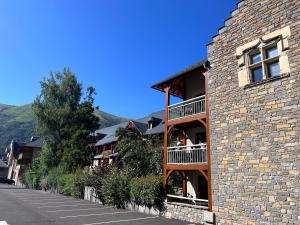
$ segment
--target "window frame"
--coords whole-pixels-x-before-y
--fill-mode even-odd
[[[281,40],[277,38],[274,40],[272,40],[267,43],[263,43],[258,46],[251,49],[247,52],[247,66],[250,83],[253,83],[260,82],[267,79],[275,77],[280,76],[280,73],[274,76],[271,75],[268,65],[272,63],[278,63],[280,69],[280,51],[278,44]],[[251,71],[258,68],[262,68],[262,80],[254,81],[253,78],[253,72]],[[277,55],[269,58],[267,58],[267,51],[276,47],[277,51]],[[252,63],[252,56],[257,55],[255,54],[260,53],[261,61],[254,63]]]

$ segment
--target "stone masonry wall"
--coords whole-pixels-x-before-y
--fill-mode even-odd
[[[204,214],[205,210],[196,207],[196,206],[177,203],[167,203],[166,206],[166,210],[163,215],[167,218],[170,219],[176,219],[190,222],[191,223],[207,224],[204,220]]]
[[[209,87],[211,134],[212,168],[213,210],[216,215],[217,224],[300,224],[299,206],[300,182],[300,77],[300,0],[244,0],[238,4],[238,8],[232,12],[232,18],[225,22],[225,27],[219,30],[219,34],[208,47],[208,58],[212,65],[210,72]],[[235,55],[236,48],[264,35],[287,26],[291,27],[291,35],[288,40],[289,46],[287,52],[291,71],[288,77],[246,88],[238,86],[238,63]]]

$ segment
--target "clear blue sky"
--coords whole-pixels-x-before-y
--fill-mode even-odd
[[[85,86],[93,86],[97,89],[96,104],[102,110],[117,115],[130,118],[136,118],[163,108],[164,102],[163,94],[150,88],[151,85],[184,68],[206,57],[207,53],[206,46],[211,40],[211,36],[217,33],[217,29],[223,25],[226,18],[230,16],[230,10],[234,9],[237,0],[92,0],[35,0],[1,0],[0,8],[0,103],[19,105],[31,103],[39,92],[39,81],[48,76],[50,71],[57,71],[69,66]]]

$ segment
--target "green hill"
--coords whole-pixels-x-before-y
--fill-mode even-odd
[[[15,106],[0,104],[0,156],[1,156],[6,147],[12,139],[20,141],[27,141],[34,133],[34,118],[33,113],[31,109],[31,104],[20,106]],[[122,118],[100,111],[96,111],[95,114],[100,118],[101,128],[117,124],[126,120],[126,119]]]

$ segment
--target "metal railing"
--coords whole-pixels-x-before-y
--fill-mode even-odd
[[[168,119],[171,120],[172,120],[185,117],[203,113],[205,113],[205,95],[204,95],[202,96],[201,96],[194,98],[175,104],[169,106],[168,109]]]
[[[167,150],[167,164],[206,164],[207,162],[207,148],[206,144],[202,144],[192,145],[182,146],[168,147]]]
[[[206,199],[200,199],[188,197],[179,196],[177,195],[173,195],[167,194],[167,202],[175,202],[173,201],[180,203],[190,204],[199,206],[204,209],[208,209],[208,200]]]

